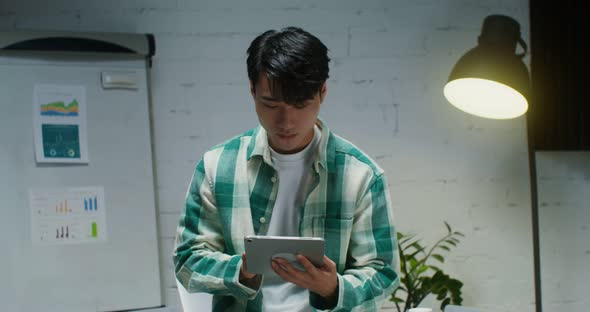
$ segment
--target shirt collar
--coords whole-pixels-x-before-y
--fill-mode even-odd
[[[268,164],[272,166],[270,148],[268,141],[267,133],[261,125],[259,125],[254,131],[252,135],[252,139],[249,144],[247,152],[247,160],[250,161],[252,157],[256,156],[260,157]],[[319,172],[321,166],[325,171],[328,167],[327,161],[329,152],[328,149],[328,142],[330,139],[331,134],[329,129],[323,121],[318,117],[316,124],[319,128],[321,132],[321,138],[317,147],[317,151],[314,162],[313,167],[316,172]]]

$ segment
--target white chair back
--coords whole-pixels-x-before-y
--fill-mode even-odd
[[[182,310],[185,312],[191,312],[212,311],[212,295],[205,293],[188,293],[184,286],[177,280],[176,281],[178,290],[182,306]]]
[[[453,305],[447,305],[445,308],[444,312],[480,312],[482,311],[475,308],[459,306]]]

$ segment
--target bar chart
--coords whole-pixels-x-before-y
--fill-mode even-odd
[[[31,229],[33,242],[37,244],[80,244],[106,241],[106,215],[104,199],[104,189],[100,187],[86,187],[82,188],[44,189],[30,189]]]

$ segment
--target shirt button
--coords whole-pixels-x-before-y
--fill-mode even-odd
[[[276,181],[276,177],[274,176],[272,177],[270,178],[272,179],[270,179],[272,183],[275,183]]]
[[[267,220],[263,217],[262,217],[259,219],[260,223],[265,223],[266,221]]]

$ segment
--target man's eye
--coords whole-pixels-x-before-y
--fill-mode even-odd
[[[273,109],[278,107],[279,106],[271,103],[269,103],[263,102],[263,104],[265,107]]]
[[[311,104],[313,102],[309,101],[305,101],[303,102],[297,103],[295,106],[296,108],[301,109],[305,108]]]

